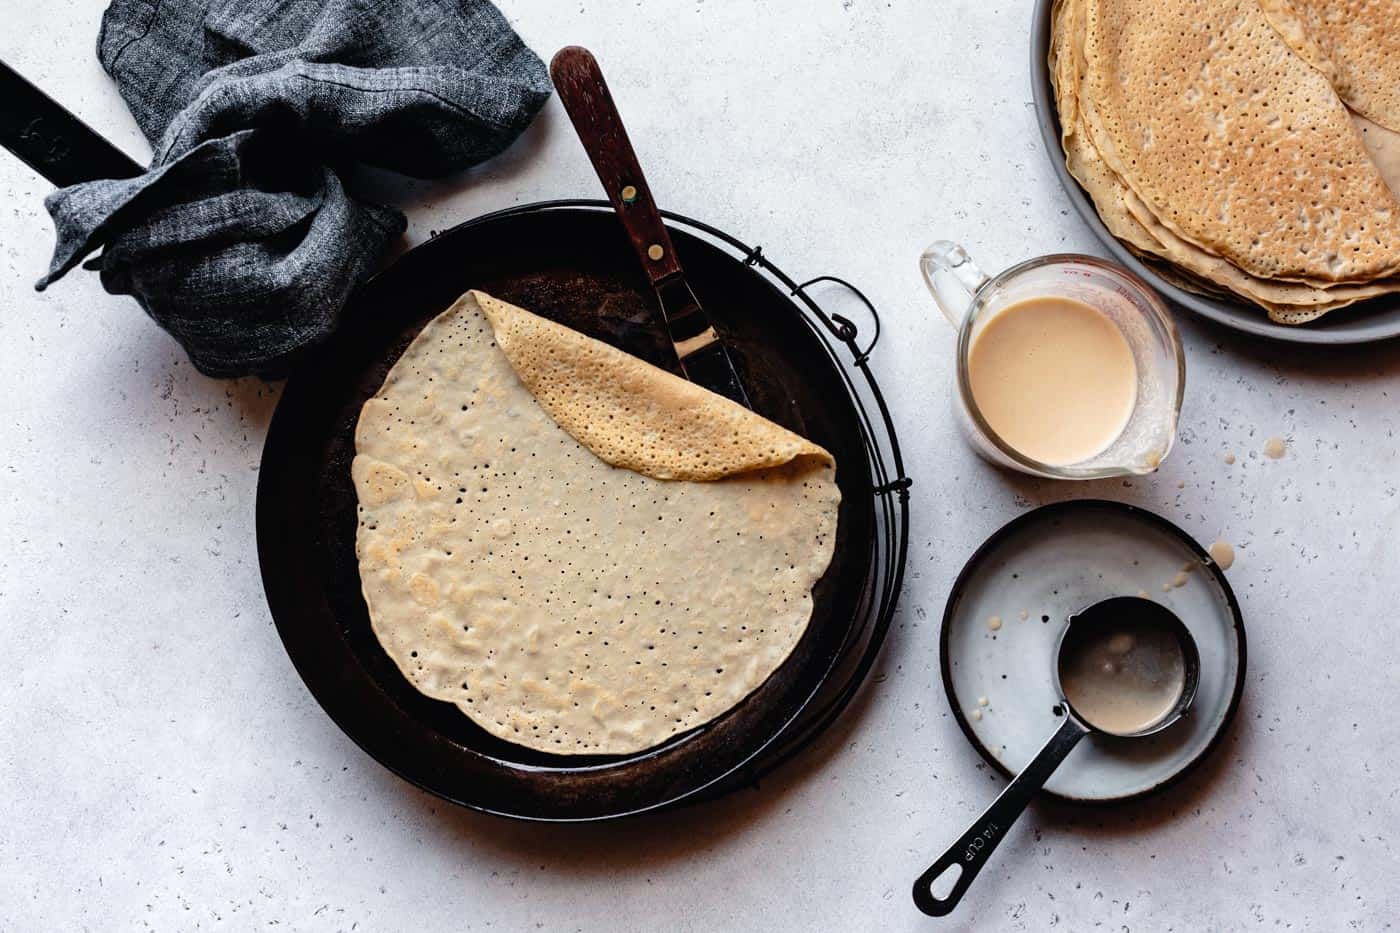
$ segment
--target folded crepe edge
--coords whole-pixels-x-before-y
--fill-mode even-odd
[[[461,296],[458,305],[480,312],[492,326],[494,339],[522,383],[557,425],[606,463],[663,480],[713,481],[806,460],[834,468],[834,458],[822,447],[732,401],[603,342],[474,289]]]

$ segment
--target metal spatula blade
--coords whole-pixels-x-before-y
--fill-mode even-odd
[[[687,379],[747,407],[751,406],[726,347],[716,332],[703,308],[682,275],[677,275],[657,285],[656,292],[677,355]]]

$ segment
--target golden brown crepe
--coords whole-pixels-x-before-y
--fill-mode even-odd
[[[1367,282],[1400,272],[1400,207],[1366,152],[1343,104],[1326,80],[1285,44],[1254,0],[1087,0],[1084,45],[1086,69],[1079,103],[1098,150],[1110,166],[1166,226],[1182,238],[1259,277],[1319,284]]]
[[[830,455],[821,448],[729,400],[601,342],[581,338],[577,332],[476,291],[472,294],[493,327],[497,343],[528,390],[556,423],[607,463],[658,478],[705,481],[782,465],[802,457],[814,457],[831,464]]]
[[[360,413],[352,474],[360,504],[357,550],[364,595],[374,631],[384,649],[419,691],[456,705],[484,729],[511,742],[558,754],[622,754],[646,749],[722,715],[759,686],[786,659],[809,625],[813,586],[831,561],[840,498],[832,458],[821,448],[730,402],[590,338],[474,291],[425,326]]]
[[[1148,49],[1155,41],[1186,55],[1193,46],[1179,36],[1158,37],[1154,31],[1172,25],[1168,5],[1151,4],[1150,13],[1168,18],[1154,26],[1153,16],[1137,16],[1146,6],[1135,0],[1058,0],[1053,9],[1049,67],[1061,122],[1067,166],[1089,195],[1108,229],[1136,253],[1158,261],[1159,271],[1175,285],[1207,294],[1231,293],[1266,308],[1275,321],[1298,324],[1354,302],[1400,290],[1400,280],[1384,275],[1349,283],[1298,275],[1259,275],[1233,261],[1227,252],[1184,236],[1177,223],[1184,216],[1194,230],[1215,230],[1217,247],[1225,243],[1220,231],[1250,214],[1237,206],[1241,203],[1288,214],[1269,193],[1268,169],[1252,180],[1215,172],[1215,187],[1202,186],[1197,196],[1175,198],[1176,213],[1153,205],[1100,147],[1121,160],[1088,84],[1087,34],[1089,14],[1108,17],[1117,33],[1113,61],[1150,62],[1156,70],[1144,75],[1107,69],[1125,97],[1145,88],[1154,105],[1135,110],[1132,125],[1145,154],[1140,163],[1163,157],[1163,135],[1145,115],[1155,109],[1172,110],[1171,89],[1162,84],[1173,72],[1159,52]],[[1389,212],[1400,175],[1400,135],[1347,112],[1329,92],[1328,113],[1340,112],[1347,120],[1351,161],[1366,164],[1351,174],[1369,178],[1367,190],[1382,196],[1380,214]],[[1257,30],[1259,21],[1218,24],[1205,23],[1180,32],[1217,28],[1225,39],[1194,50],[1206,54],[1195,83],[1188,81],[1178,95],[1181,113],[1165,119],[1171,129],[1195,119],[1210,74],[1235,67],[1218,59],[1218,54],[1231,53],[1232,29]],[[1195,147],[1186,139],[1170,158],[1190,162],[1184,173],[1219,168],[1219,159],[1232,159],[1237,120],[1204,132]],[[1316,80],[1316,74],[1279,41],[1270,43],[1267,35],[1253,45],[1285,56],[1289,73]],[[1305,211],[1292,210],[1283,222],[1317,235]],[[1249,248],[1268,256],[1262,241],[1256,247],[1253,226]],[[1327,205],[1314,212],[1347,220]],[[1236,104],[1246,112],[1263,97]],[[1255,193],[1241,202],[1240,191]],[[1223,115],[1231,104],[1216,108]],[[1100,47],[1109,40],[1100,34]]]
[[[1400,133],[1400,0],[1260,0],[1260,5],[1274,28],[1296,53],[1322,73],[1347,105],[1368,119]]]

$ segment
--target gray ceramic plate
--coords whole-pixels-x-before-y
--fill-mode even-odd
[[[1169,785],[1206,757],[1221,739],[1239,704],[1245,672],[1245,635],[1239,607],[1224,576],[1202,548],[1175,525],[1141,508],[1103,500],[1077,500],[1044,507],[1023,515],[998,531],[973,555],[953,586],[944,616],[941,639],[943,683],[951,706],[967,737],[988,762],[1008,776],[1024,768],[1062,721],[1051,670],[1058,637],[1069,615],[1105,598],[1146,593],[1175,612],[1192,634],[1200,655],[1200,679],[1196,697],[1185,718],[1160,734],[1130,741],[1092,735],[1077,747],[1044,786],[1049,794],[1079,802],[1112,802],[1136,797]]]
[[[1237,331],[1290,342],[1314,344],[1352,344],[1373,342],[1400,337],[1400,296],[1389,296],[1334,311],[1313,323],[1291,327],[1271,322],[1263,310],[1246,304],[1210,298],[1185,291],[1162,279],[1151,266],[1142,262],[1106,229],[1088,196],[1067,171],[1060,142],[1060,128],[1047,66],[1052,0],[1037,0],[1035,5],[1030,57],[1032,87],[1038,120],[1046,150],[1062,184],[1079,214],[1114,257],[1147,281],[1175,305]]]

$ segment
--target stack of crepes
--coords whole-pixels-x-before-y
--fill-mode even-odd
[[[1195,292],[1242,298],[1262,307],[1279,323],[1298,324],[1359,301],[1400,290],[1400,0],[1056,0],[1049,63],[1056,95],[1068,168],[1092,198],[1107,228],[1138,254],[1166,262],[1154,264],[1168,279]]]

